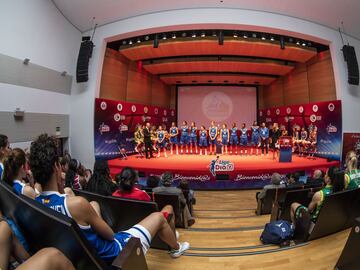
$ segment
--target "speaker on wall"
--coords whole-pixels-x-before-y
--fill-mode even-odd
[[[79,83],[88,81],[88,69],[89,61],[92,55],[93,47],[94,47],[93,43],[90,39],[90,37],[83,37],[79,52],[77,63],[76,78],[77,82]]]
[[[359,68],[358,64],[355,50],[353,46],[345,45],[344,45],[342,50],[343,50],[344,59],[347,63],[348,73],[348,83],[354,85],[359,85]]]

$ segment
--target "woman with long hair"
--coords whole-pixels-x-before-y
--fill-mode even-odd
[[[345,188],[348,189],[355,189],[359,187],[360,187],[360,171],[358,168],[358,158],[355,151],[352,150],[347,153],[345,161],[346,168],[345,173]]]
[[[81,164],[78,160],[74,159],[71,159],[68,165],[68,169],[65,176],[65,187],[67,187],[73,189],[82,189],[81,181],[80,176],[78,173],[79,169],[81,168]]]
[[[116,185],[112,180],[108,163],[106,160],[96,160],[94,166],[93,174],[92,175],[87,185],[87,191],[95,193],[106,196],[110,196],[116,189]]]

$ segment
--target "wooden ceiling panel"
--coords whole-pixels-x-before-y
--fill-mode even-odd
[[[181,73],[192,72],[232,72],[253,73],[262,74],[285,75],[291,71],[295,67],[290,65],[282,65],[271,63],[246,62],[230,61],[208,61],[170,62],[158,63],[143,65],[144,69],[153,74]]]
[[[213,74],[209,74],[203,73],[205,74],[187,74],[161,75],[160,78],[164,83],[173,85],[178,84],[237,84],[241,84],[256,85],[254,84],[263,85],[267,85],[271,83],[277,79],[275,77],[271,77],[250,75],[239,75],[235,74],[233,75]]]
[[[152,42],[150,43],[138,45],[121,49],[120,52],[129,59],[134,61],[146,59],[180,56],[209,55],[236,55],[257,57],[279,59],[304,63],[317,54],[316,50],[306,47],[300,47],[294,44],[286,44],[286,49],[281,49],[278,43],[267,41],[260,41],[237,39],[226,40],[222,46],[218,45],[218,41],[214,39],[192,39],[194,40],[182,41],[184,40],[175,41],[171,40],[161,41],[158,48],[153,48]]]

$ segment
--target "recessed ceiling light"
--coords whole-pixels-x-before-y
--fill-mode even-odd
[[[182,35],[182,37],[186,37],[187,36],[186,32],[183,32]]]
[[[141,41],[139,37],[137,40],[137,43],[141,43]]]
[[[215,37],[217,36],[217,33],[214,31],[213,30],[212,36]]]
[[[172,36],[173,39],[176,39],[176,35],[175,32]]]
[[[248,37],[246,33],[244,33],[243,36],[244,39],[247,39]]]
[[[126,45],[127,42],[125,40],[121,42],[123,43],[121,44]]]
[[[252,35],[253,38],[256,38],[257,36],[256,32],[255,34],[254,32]]]
[[[297,40],[296,45],[300,45],[300,42],[298,41]]]
[[[264,36],[261,37],[262,40],[266,40],[266,37]]]
[[[129,45],[132,45],[133,43],[131,39],[129,42]]]
[[[149,36],[147,36],[149,35],[145,36],[145,40],[148,41],[149,40]]]
[[[238,37],[238,33],[236,31],[233,33],[233,37],[236,38]]]
[[[306,43],[304,42],[300,45],[305,46],[306,46]]]
[[[192,37],[195,38],[196,37],[196,33],[194,32],[193,31]]]
[[[204,31],[201,33],[201,37],[205,37],[206,35]]]
[[[167,39],[166,33],[165,35],[164,33],[162,39],[165,40]]]
[[[273,41],[275,40],[274,37],[271,37],[270,40]]]

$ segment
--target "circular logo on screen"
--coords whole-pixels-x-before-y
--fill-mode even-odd
[[[148,112],[148,107],[145,106],[144,109],[144,113],[147,114]]]
[[[270,116],[271,115],[271,111],[269,110],[267,110],[267,115]]]
[[[360,227],[358,226],[355,227],[355,232],[358,233],[360,232]]]
[[[285,122],[289,122],[289,117],[285,116],[284,118]]]
[[[123,107],[124,106],[120,103],[117,105],[117,109],[120,113],[122,111]]]
[[[263,112],[261,110],[259,113],[260,118],[261,117],[263,116]]]
[[[303,113],[304,112],[304,108],[305,107],[301,106],[299,108],[299,113]]]
[[[233,104],[231,98],[227,95],[221,92],[215,91],[211,92],[205,96],[202,102],[202,111],[205,116],[209,119],[215,121],[223,121],[229,118],[231,115],[233,111]]]
[[[331,112],[335,110],[335,105],[333,103],[329,103],[328,106],[329,111],[331,111]]]
[[[276,109],[276,115],[279,115],[280,113],[280,109],[278,109],[280,108]]]
[[[290,114],[291,112],[291,108],[289,106],[286,110],[287,114]]]
[[[172,117],[175,116],[175,111],[173,110],[171,110],[171,115]]]
[[[154,112],[157,116],[158,112],[158,108],[155,108],[154,111]]]
[[[103,110],[106,110],[107,108],[107,103],[104,101],[103,100],[100,104],[100,108]]]
[[[164,110],[163,112],[164,116],[167,116],[167,110]]]
[[[135,105],[132,105],[131,110],[134,114],[135,113],[137,109]]]
[[[319,108],[318,109],[318,105],[313,105],[312,110],[314,111],[312,112],[317,112]]]
[[[120,121],[121,117],[119,113],[117,113],[114,115],[114,119],[116,122]]]
[[[314,123],[316,120],[316,115],[314,114],[313,113],[310,117],[310,121]]]

